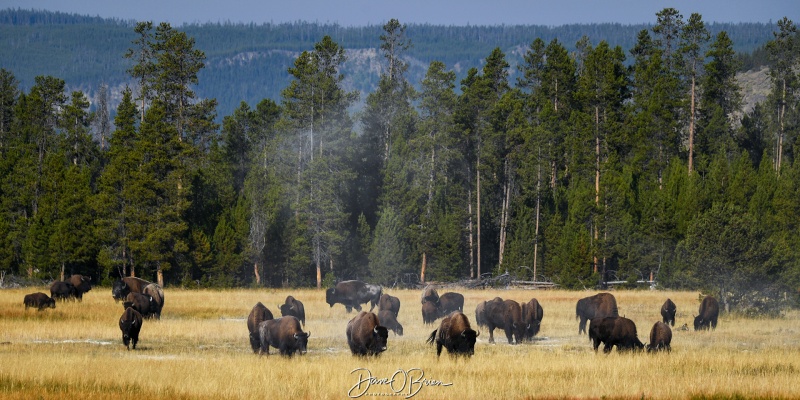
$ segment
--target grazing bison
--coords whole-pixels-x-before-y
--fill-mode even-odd
[[[399,315],[400,303],[399,298],[383,293],[380,298],[378,306],[380,311],[386,310],[393,312],[395,316]]]
[[[543,309],[537,299],[533,298],[528,303],[524,303],[521,305],[522,309],[522,321],[525,326],[525,332],[523,336],[525,340],[532,340],[535,335],[538,334],[543,316]]]
[[[74,286],[69,282],[63,281],[54,281],[50,287],[51,297],[56,300],[60,300],[65,301],[71,298],[75,298],[76,294],[76,290]]]
[[[74,294],[78,301],[82,301],[83,294],[91,290],[91,277],[77,274],[73,274],[67,281],[75,287],[75,292]]]
[[[503,301],[501,297],[496,297],[492,300],[488,301],[484,301],[478,304],[476,308],[476,325],[481,326],[488,327],[488,323],[486,317],[486,305],[492,302],[497,302],[502,303]]]
[[[251,346],[254,353],[257,353],[261,348],[260,334],[258,329],[261,322],[273,319],[273,315],[269,309],[264,306],[260,301],[253,308],[250,313],[247,320],[247,325],[249,332],[249,337]]]
[[[673,326],[675,325],[676,307],[675,303],[670,299],[668,298],[662,306],[661,308],[662,322],[666,324],[670,324]]]
[[[660,321],[655,323],[650,332],[650,342],[647,346],[647,351],[650,352],[665,350],[668,352],[672,351],[670,345],[672,336],[672,332],[670,328],[666,323]]]
[[[113,283],[112,288],[112,297],[117,301],[124,300],[129,293],[143,293],[144,288],[151,283],[142,279],[134,277],[125,277]]]
[[[56,308],[55,300],[44,293],[40,292],[24,295],[24,305],[26,310],[30,307],[36,307],[40,311],[46,308]]]
[[[452,355],[459,355],[470,356],[474,354],[474,346],[479,333],[471,329],[467,316],[461,312],[453,312],[443,319],[438,330],[434,330],[429,337],[426,342],[432,345],[435,340],[437,348],[437,357],[440,356],[443,347],[447,349],[448,353]]]
[[[304,307],[303,303],[296,299],[290,295],[285,300],[284,304],[278,306],[281,312],[281,316],[293,316],[297,318],[301,322],[304,327],[305,323],[305,314]]]
[[[157,318],[155,319],[160,319],[161,312],[163,308],[164,304],[164,294],[163,289],[159,285],[154,283],[150,283],[143,288],[142,294],[149,295],[153,300],[151,313]]]
[[[155,316],[154,312],[158,308],[151,296],[144,294],[131,292],[127,295],[123,304],[123,308],[132,308],[141,314],[144,318],[154,318]]]
[[[526,327],[522,320],[521,308],[518,302],[511,300],[506,300],[501,302],[493,301],[487,302],[485,306],[485,315],[487,324],[490,334],[489,342],[494,344],[493,331],[496,327],[504,330],[509,344],[521,343]]]
[[[579,334],[586,332],[586,322],[591,319],[609,317],[618,317],[618,310],[615,298],[611,293],[600,293],[599,294],[581,299],[577,302],[576,309],[576,318],[580,318],[579,327]]]
[[[425,301],[422,306],[422,312],[423,322],[426,324],[433,324],[438,317],[439,319],[439,311],[435,303],[431,301]]]
[[[604,343],[604,353],[608,353],[612,350],[613,346],[617,346],[618,351],[643,349],[644,345],[638,338],[635,324],[629,319],[622,317],[604,317],[602,318],[596,318],[591,320],[588,334],[593,343],[594,350],[597,351],[600,343]]]
[[[129,306],[123,313],[119,321],[119,326],[122,333],[123,344],[125,344],[129,351],[131,342],[133,349],[135,349],[139,338],[139,334],[143,321],[142,316],[139,312]]]
[[[434,286],[432,285],[427,285],[423,290],[421,298],[421,302],[423,305],[427,301],[434,302],[432,303],[437,303],[439,299],[439,296]]]
[[[380,310],[378,314],[378,319],[381,325],[392,331],[399,336],[403,336],[403,328],[401,324],[397,321],[397,316],[393,311],[389,310]]]
[[[333,288],[326,289],[326,301],[332,308],[337,302],[345,306],[348,313],[354,308],[358,311],[361,311],[361,305],[368,302],[371,303],[370,313],[378,303],[382,293],[382,286],[370,284],[360,281],[353,280],[340,282]]]
[[[699,315],[694,318],[694,329],[695,331],[703,329],[707,330],[710,329],[715,329],[717,325],[719,312],[719,303],[713,296],[707,296],[702,301],[699,310]]]
[[[447,315],[454,311],[458,311],[463,312],[464,296],[461,294],[453,292],[448,292],[443,294],[439,297],[439,301],[437,305],[439,311],[439,315]]]
[[[310,332],[303,332],[300,321],[295,316],[287,316],[264,321],[259,324],[259,333],[261,348],[261,354],[269,354],[269,347],[271,346],[277,349],[281,355],[287,356],[291,357],[295,352],[299,352],[301,355],[307,353],[307,345]]]
[[[380,321],[374,313],[362,311],[352,319],[348,323],[346,330],[347,341],[352,353],[356,355],[364,356],[369,355],[378,355],[387,349],[388,331],[386,327],[380,325]]]

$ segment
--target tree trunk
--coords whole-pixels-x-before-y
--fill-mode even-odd
[[[503,192],[503,199],[501,215],[500,240],[499,247],[499,254],[498,265],[503,266],[504,253],[507,239],[507,228],[509,216],[510,196],[511,189],[510,174],[510,167],[506,158],[504,170],[505,168],[506,180]]]
[[[157,282],[159,286],[164,287],[164,280],[163,271],[160,263],[158,263],[157,268]]]
[[[691,174],[693,170],[694,131],[695,119],[695,77],[693,74],[692,78],[691,89],[690,112],[689,135],[689,141],[688,145],[689,149],[688,164],[688,173]]]
[[[259,271],[259,267],[258,262],[255,262],[254,265],[254,270],[255,282],[257,286],[260,286],[261,282]]]
[[[477,252],[476,256],[477,266],[477,278],[480,279],[481,277],[481,209],[480,194],[481,190],[480,179],[480,156],[477,160],[476,177],[476,213],[477,233],[476,237],[477,241]]]
[[[595,106],[596,141],[596,163],[595,186],[595,200],[596,210],[599,205],[600,179],[600,139],[599,116],[599,107]],[[597,217],[595,214],[594,233],[594,240],[596,244],[599,237],[599,223],[597,223]],[[593,272],[598,273],[598,259],[595,251],[593,258]]]
[[[468,233],[469,253],[469,262],[470,278],[472,279],[476,278],[475,271],[474,252],[473,229],[472,205],[471,201],[472,191],[468,189],[468,216],[469,214],[468,223],[468,227],[469,235]]]
[[[422,256],[422,260],[420,277],[420,281],[421,283],[425,283],[425,279],[426,269],[427,265],[426,252],[423,252]]]
[[[538,256],[538,238],[539,234],[540,212],[540,196],[541,174],[541,167],[540,160],[537,160],[538,167],[537,172],[536,199],[535,226],[534,247],[533,272],[533,280],[535,283],[537,274]],[[541,155],[541,152],[538,153]]]
[[[65,271],[65,263],[63,262],[61,263],[60,274],[60,280],[63,281],[64,281]]]
[[[786,105],[786,81],[784,78],[783,83],[783,89],[782,94],[780,116],[779,118],[780,122],[780,130],[778,136],[778,143],[776,169],[778,176],[780,176],[780,172],[782,160],[783,139],[784,133],[784,121]]]

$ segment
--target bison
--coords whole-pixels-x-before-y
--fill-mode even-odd
[[[695,331],[703,329],[707,330],[710,329],[715,329],[717,325],[719,312],[719,303],[713,296],[707,296],[702,301],[699,310],[699,315],[696,316],[694,320],[694,329]]]
[[[453,312],[443,319],[438,330],[434,330],[430,335],[426,342],[432,345],[435,340],[437,349],[437,357],[439,357],[443,347],[447,349],[448,353],[452,355],[457,355],[472,356],[474,353],[474,346],[479,333],[471,329],[467,316],[461,312]]]
[[[134,277],[126,277],[114,282],[112,286],[112,296],[117,302],[126,298],[129,293],[143,293],[144,288],[151,283],[142,279]]]
[[[638,350],[644,348],[644,344],[638,339],[636,327],[633,321],[624,317],[605,317],[601,318],[595,318],[590,321],[589,332],[589,337],[593,342],[593,347],[596,352],[601,342],[604,344],[604,353],[608,353],[612,350],[613,346],[617,346],[618,351],[627,350]]]
[[[378,319],[381,325],[392,331],[399,336],[403,336],[403,327],[397,320],[397,315],[393,311],[389,310],[380,310],[378,314]]]
[[[538,334],[543,316],[543,309],[537,299],[533,298],[528,303],[524,303],[521,305],[522,311],[522,321],[525,326],[525,331],[523,336],[525,340],[532,340],[535,335]]]
[[[119,321],[119,326],[122,333],[123,344],[130,350],[130,343],[135,350],[139,338],[139,334],[142,324],[143,319],[141,314],[131,307],[127,307],[123,313]]]
[[[496,327],[504,330],[509,344],[521,343],[526,327],[523,323],[521,309],[519,303],[513,300],[506,300],[501,302],[493,301],[487,302],[485,306],[485,315],[488,329],[490,333],[489,342],[494,344],[493,331]]]
[[[586,322],[591,319],[609,317],[618,317],[618,310],[615,298],[611,293],[600,293],[599,294],[581,299],[577,302],[576,309],[576,318],[580,318],[579,327],[579,334],[586,332]]]
[[[361,311],[361,305],[368,302],[371,303],[370,313],[378,303],[382,293],[382,286],[370,284],[361,281],[351,280],[340,282],[333,288],[326,289],[326,301],[332,308],[334,304],[339,303],[345,306],[348,313],[354,308],[358,311]]]
[[[163,289],[159,285],[154,283],[150,283],[142,289],[142,294],[148,295],[153,299],[152,308],[151,312],[156,319],[160,319],[161,312],[163,308],[164,304],[164,294]]]
[[[78,301],[82,301],[83,294],[91,290],[91,277],[77,274],[73,274],[68,280],[75,288],[74,296]]]
[[[453,292],[448,292],[443,294],[439,297],[439,301],[437,307],[439,310],[439,315],[447,315],[454,311],[458,311],[463,312],[464,296],[461,294]]]
[[[437,303],[439,299],[439,296],[434,286],[432,285],[427,285],[423,290],[421,298],[421,302],[423,305],[427,301],[434,302],[432,303]]]
[[[127,295],[123,304],[123,308],[132,308],[141,314],[144,318],[154,318],[156,317],[155,313],[157,306],[155,302],[151,296],[144,294],[131,292]]]
[[[50,287],[51,297],[56,300],[66,301],[67,300],[76,297],[76,290],[74,286],[70,282],[62,281],[54,281]]]
[[[501,297],[496,297],[490,301],[484,301],[478,304],[476,308],[476,325],[481,326],[488,327],[488,323],[486,319],[486,305],[491,302],[498,302],[502,303],[503,301]]]
[[[672,336],[672,332],[668,324],[664,322],[658,321],[653,326],[650,333],[650,343],[646,346],[648,352],[652,352],[664,350],[670,353],[671,349],[670,345]]]
[[[378,355],[387,349],[388,331],[386,327],[380,325],[380,321],[374,313],[362,311],[352,319],[348,323],[346,330],[347,341],[352,353],[355,355],[365,356],[370,355]]]
[[[395,316],[399,315],[400,303],[399,298],[383,293],[380,298],[378,306],[380,311],[386,310],[393,312]]]
[[[55,300],[44,293],[40,292],[24,295],[24,305],[26,310],[30,307],[36,307],[40,311],[46,308],[56,308]]]
[[[433,324],[438,317],[439,319],[439,311],[435,302],[429,301],[425,301],[422,306],[422,312],[423,322],[426,324]]]
[[[675,325],[676,307],[675,303],[670,299],[668,298],[662,306],[661,308],[662,322],[666,324],[670,324],[673,326]]]
[[[307,353],[307,345],[310,332],[303,332],[300,321],[295,316],[287,316],[264,321],[259,324],[259,334],[261,349],[261,354],[269,354],[269,346],[275,347],[281,355],[292,357],[291,356],[298,351],[301,355]]]
[[[285,300],[284,304],[278,306],[281,312],[281,316],[293,316],[297,318],[301,322],[304,327],[305,323],[305,315],[304,306],[302,302],[296,299],[290,295]]]
[[[261,302],[258,302],[251,311],[247,319],[247,325],[249,332],[249,336],[251,347],[254,353],[257,353],[261,348],[260,334],[258,329],[261,322],[273,319],[273,315],[269,309],[264,306]]]

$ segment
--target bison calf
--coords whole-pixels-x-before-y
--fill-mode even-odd
[[[253,308],[250,313],[247,320],[247,324],[249,332],[249,336],[251,347],[254,353],[257,353],[261,348],[261,343],[259,331],[259,325],[264,321],[274,319],[273,315],[269,309],[264,306],[260,301]]]
[[[351,350],[354,355],[378,355],[387,349],[388,331],[386,327],[380,325],[379,319],[374,313],[362,311],[348,322],[346,333],[348,344]]]
[[[298,351],[301,355],[307,353],[307,345],[310,334],[302,331],[300,320],[293,316],[286,316],[261,322],[259,326],[259,334],[262,354],[269,354],[269,346],[277,348],[281,355],[290,357]]]
[[[669,353],[671,351],[670,342],[671,344],[672,333],[670,327],[665,323],[660,321],[655,323],[650,332],[650,342],[647,346],[647,351],[650,352],[665,350]]]
[[[132,344],[133,349],[135,349],[139,339],[139,334],[142,324],[143,319],[141,314],[137,311],[130,307],[127,307],[123,313],[119,321],[119,326],[122,333],[123,344],[130,350],[130,344]]]
[[[378,314],[378,318],[380,325],[384,326],[389,330],[393,331],[397,336],[403,336],[403,326],[397,321],[396,314],[389,310],[381,310]]]
[[[385,310],[393,312],[395,316],[399,315],[400,303],[399,298],[392,296],[388,294],[382,294],[379,300],[378,307],[380,312],[381,311]]]
[[[595,318],[590,321],[589,336],[593,343],[594,350],[597,351],[600,343],[604,344],[604,353],[608,353],[612,350],[613,346],[617,346],[618,351],[643,349],[644,345],[638,338],[635,323],[629,319],[622,317],[606,317],[604,318]]]
[[[144,318],[154,318],[157,305],[151,296],[145,294],[130,292],[126,297],[122,307],[126,308],[130,307],[139,312]]]
[[[36,307],[40,311],[46,308],[56,308],[55,300],[44,293],[40,292],[35,293],[24,295],[24,305],[26,310],[30,307]]]
[[[301,322],[304,327],[305,323],[305,315],[304,306],[302,302],[296,299],[290,295],[285,300],[284,304],[278,306],[281,312],[281,316],[294,316]]]
[[[436,342],[437,350],[437,357],[439,357],[443,347],[447,349],[448,353],[452,355],[459,355],[470,356],[474,354],[474,346],[479,333],[471,329],[467,316],[461,312],[453,312],[442,320],[439,329],[432,332],[426,342],[430,344]]]

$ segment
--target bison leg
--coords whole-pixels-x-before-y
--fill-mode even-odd
[[[360,304],[355,304],[354,307],[358,312],[361,312],[362,310],[362,308]],[[371,309],[370,311],[372,311]]]
[[[611,342],[605,342],[603,350],[605,354],[610,353],[613,348],[614,344]]]
[[[490,335],[489,339],[489,343],[495,343],[493,335],[493,331],[495,327],[492,325],[490,325],[489,328]]]
[[[586,323],[587,319],[585,317],[581,316],[580,318],[579,327],[579,335],[583,333],[586,333]]]
[[[513,332],[511,328],[506,328],[505,330],[505,334],[507,338],[509,344],[514,345]]]
[[[442,349],[443,345],[442,345],[441,341],[437,340],[436,344],[437,346],[437,358],[439,357],[442,351]]]

